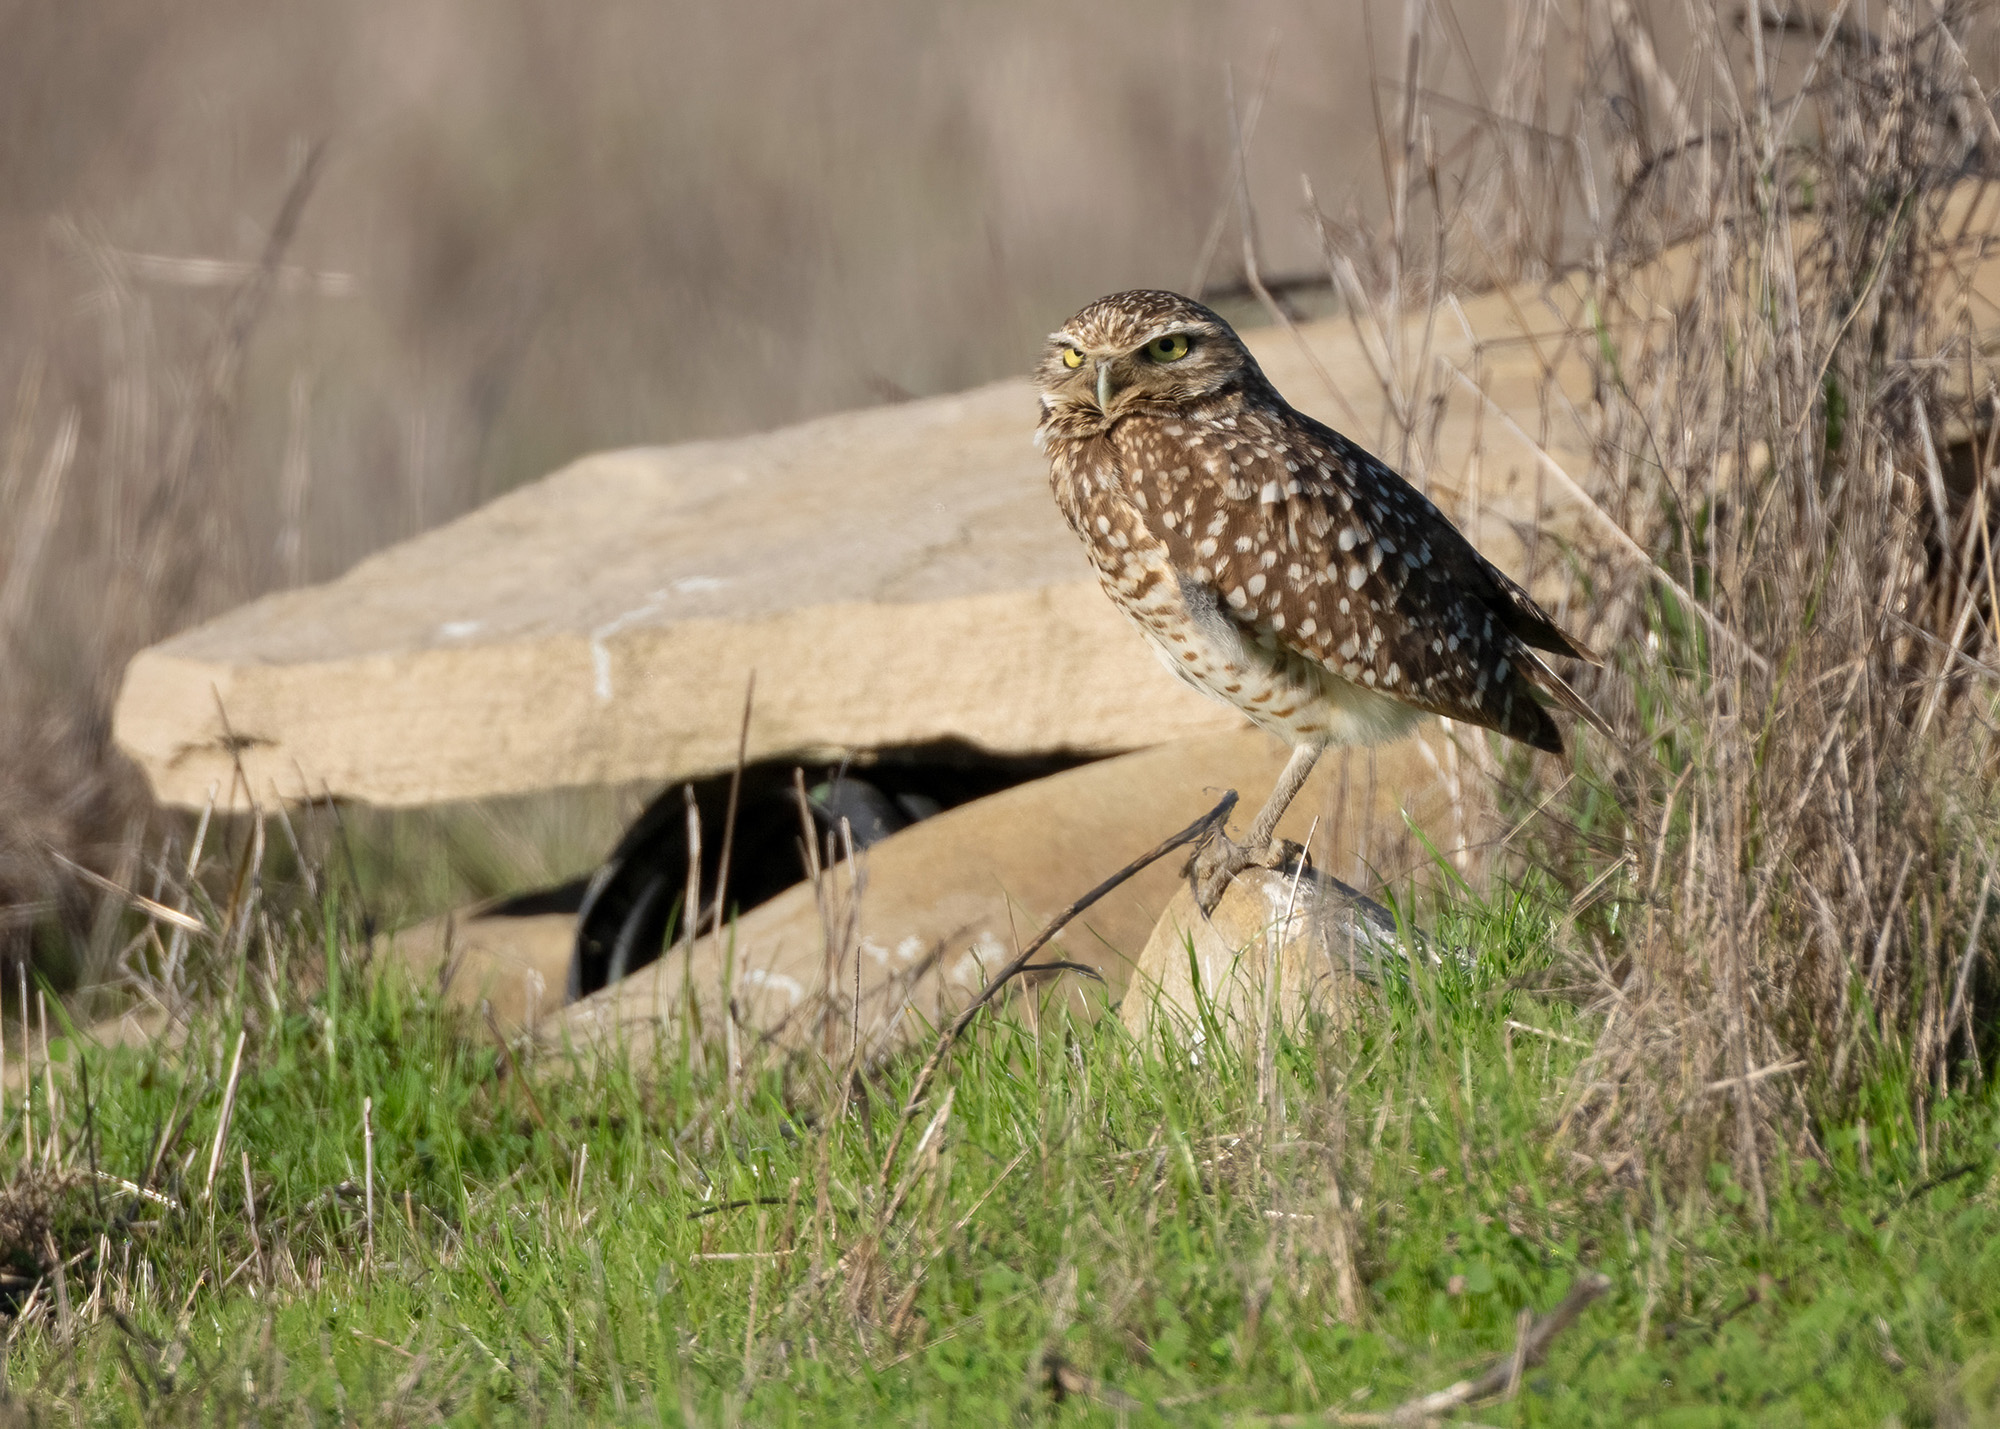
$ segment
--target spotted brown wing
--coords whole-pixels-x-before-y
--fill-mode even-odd
[[[1583,655],[1524,592],[1486,561],[1427,498],[1369,454],[1331,430],[1288,409],[1253,419],[1222,437],[1211,437],[1210,480],[1182,481],[1172,508],[1148,511],[1147,524],[1168,543],[1177,565],[1214,584],[1223,609],[1256,634],[1306,655],[1342,677],[1440,716],[1492,728],[1541,749],[1560,752],[1562,737],[1534,694],[1540,686],[1566,705],[1582,705],[1527,647]]]

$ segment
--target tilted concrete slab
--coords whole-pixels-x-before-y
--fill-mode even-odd
[[[1239,835],[1288,754],[1264,731],[1244,729],[1178,741],[1033,781],[921,822],[870,848],[862,860],[860,898],[849,925],[849,872],[843,865],[825,876],[830,905],[824,912],[812,885],[804,882],[740,917],[729,941],[704,936],[690,958],[679,950],[543,1022],[545,1037],[587,1044],[615,1041],[642,1050],[690,1014],[713,1036],[731,1006],[741,1035],[797,1050],[824,1049],[829,1006],[834,1054],[844,1058],[858,1033],[864,1056],[885,1056],[956,1010],[1053,916],[1089,889],[1213,806],[1227,789],[1246,791],[1233,826]],[[1280,835],[1311,844],[1319,866],[1348,872],[1363,851],[1379,873],[1395,878],[1427,861],[1407,825],[1427,828],[1448,849],[1480,842],[1491,797],[1469,771],[1461,778],[1445,731],[1436,727],[1389,748],[1329,756],[1289,811]],[[1130,879],[1077,919],[1044,956],[1089,967],[1097,980],[1068,971],[1025,979],[1022,986],[1089,1016],[1123,996],[1138,958],[1179,887],[1187,854],[1176,852]]]

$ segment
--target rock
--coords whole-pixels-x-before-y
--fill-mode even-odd
[[[861,858],[858,911],[848,933],[853,881],[844,867],[827,874],[825,914],[811,884],[803,884],[747,913],[735,924],[733,944],[705,936],[690,961],[677,950],[625,980],[577,1003],[545,1029],[554,1040],[623,1039],[640,1048],[690,1008],[708,1032],[717,1030],[725,1003],[733,1003],[740,1034],[795,1048],[824,1047],[829,941],[835,949],[835,1055],[844,1055],[855,1033],[854,989],[859,978],[859,1037],[871,1057],[890,1051],[959,1007],[1051,917],[1109,875],[1200,815],[1232,787],[1244,796],[1233,826],[1240,833],[1274,782],[1288,751],[1258,730],[1193,738],[1066,771],[940,814],[888,837]],[[1403,835],[1405,815],[1447,847],[1477,842],[1479,828],[1436,770],[1453,762],[1442,730],[1391,747],[1330,757],[1293,806],[1280,832],[1296,841],[1312,837],[1316,856],[1331,868],[1351,867],[1361,840],[1371,838],[1370,859],[1389,874],[1425,863],[1425,854]],[[1134,877],[1072,923],[1045,957],[1080,963],[1102,981],[1072,972],[1023,979],[1024,987],[1092,1017],[1123,995],[1136,959],[1179,887],[1186,855],[1176,853]]]
[[[1056,514],[1030,442],[1035,407],[1022,383],[847,415],[756,437],[593,456],[439,529],[377,555],[326,586],[271,595],[142,653],[129,668],[115,716],[118,736],[165,802],[200,806],[217,783],[227,792],[236,756],[259,799],[330,793],[390,807],[572,786],[696,776],[733,766],[747,682],[758,676],[749,759],[837,759],[846,751],[954,742],[1001,754],[1116,751],[1234,726],[1236,717],[1167,678],[1098,590],[1077,543]]]
[[[1211,915],[1202,916],[1192,888],[1183,883],[1161,915],[1140,956],[1120,1010],[1125,1027],[1139,1037],[1165,1027],[1183,1044],[1200,1044],[1216,1031],[1237,1045],[1253,1045],[1264,1025],[1297,1026],[1311,1013],[1342,1022],[1349,1017],[1366,986],[1379,980],[1381,965],[1401,959],[1396,926],[1389,911],[1344,885],[1296,865],[1291,871],[1251,868],[1234,879]],[[1277,986],[1267,1001],[1266,987],[1271,971],[1277,972]]]

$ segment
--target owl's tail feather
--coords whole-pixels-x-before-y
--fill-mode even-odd
[[[1530,651],[1522,650],[1519,657],[1527,659],[1529,678],[1559,706],[1583,721],[1607,738],[1616,738],[1608,722],[1596,711],[1559,675],[1538,655]]]
[[[1594,666],[1603,665],[1602,656],[1575,636],[1548,620],[1546,624],[1546,632],[1536,631],[1533,640],[1515,630],[1516,635],[1535,648],[1581,661]]]
[[[1489,563],[1486,571],[1504,598],[1497,604],[1500,617],[1510,632],[1525,644],[1536,649],[1580,660],[1593,665],[1602,664],[1602,657],[1576,637],[1558,626],[1553,618],[1517,583]]]

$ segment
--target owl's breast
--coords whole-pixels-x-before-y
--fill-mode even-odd
[[[1109,594],[1122,606],[1145,600],[1167,573],[1169,551],[1147,524],[1144,513],[1135,502],[1117,447],[1104,438],[1051,444],[1051,484],[1059,507],[1081,541]]]

